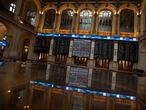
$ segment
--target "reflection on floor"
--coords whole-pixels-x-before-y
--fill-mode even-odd
[[[0,88],[0,110],[59,110],[146,110],[145,98],[145,94],[139,94],[139,88],[141,91],[139,84],[139,77],[128,73],[118,72],[100,69],[95,69],[82,67],[58,65],[52,64],[37,64],[31,63],[23,64],[20,62],[8,62],[0,66],[0,81],[1,79]],[[144,80],[146,78],[141,76],[140,80]],[[145,91],[144,87],[142,87]]]

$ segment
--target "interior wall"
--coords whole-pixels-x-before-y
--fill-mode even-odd
[[[144,40],[140,42],[139,49],[139,57],[138,68],[146,71],[146,65],[145,67],[146,59],[146,40]]]

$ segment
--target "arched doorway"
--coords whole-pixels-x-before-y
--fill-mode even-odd
[[[0,60],[3,56],[4,50],[6,45],[4,46],[3,44],[6,40],[7,29],[5,25],[1,22],[0,23],[0,43],[1,41],[0,45],[1,43],[0,48]]]
[[[23,43],[22,56],[22,60],[25,61],[27,60],[27,58],[29,50],[30,40],[29,39],[25,39]]]

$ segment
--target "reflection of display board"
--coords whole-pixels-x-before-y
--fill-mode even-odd
[[[72,67],[70,68],[69,79],[69,84],[72,85],[76,86],[85,87],[87,86],[88,76],[88,69],[86,68],[82,68]]]
[[[118,60],[125,60],[135,62],[139,61],[138,60],[138,52],[139,46],[137,42],[121,42],[123,41],[119,42],[118,49]]]
[[[50,45],[51,39],[50,38],[42,37],[36,37],[34,49],[34,52],[39,53],[49,53]]]
[[[74,38],[73,49],[73,53],[72,51],[73,55],[73,56],[82,57],[89,57],[90,55],[91,41],[92,40],[75,39]]]
[[[59,54],[62,55],[68,55],[69,51],[70,39],[63,38],[59,37],[61,38],[54,38],[53,54],[55,55]]]
[[[96,40],[95,45],[95,50],[94,54],[95,58],[106,59],[113,59],[113,51],[114,47],[113,49],[114,45],[114,42],[112,41],[100,40]]]

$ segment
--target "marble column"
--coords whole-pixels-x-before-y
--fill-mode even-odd
[[[138,31],[138,27],[140,26],[137,26],[141,24],[138,24],[138,17],[137,12],[134,16],[134,34],[135,38],[138,34],[137,35]]]
[[[136,102],[135,101],[131,101],[131,106],[130,110],[136,110]]]
[[[35,36],[32,36],[29,47],[28,55],[27,59],[33,60],[37,60],[38,56],[34,51],[35,41],[36,37],[35,39]]]
[[[73,39],[71,39],[70,42],[69,50],[69,54],[67,60],[67,64],[74,64],[74,59],[72,57],[73,45]]]
[[[49,80],[50,68],[51,65],[49,64],[47,64],[46,75],[46,80]]]
[[[113,61],[110,62],[110,66],[109,69],[116,70],[118,70],[118,63],[117,59],[118,53],[118,42],[116,41],[114,41],[114,48],[113,57]]]
[[[85,96],[83,96],[87,99],[85,99],[86,105],[85,106],[85,110],[92,110],[93,106],[92,108],[92,102],[93,96],[89,94],[85,94]]]
[[[49,91],[45,90],[43,96],[43,101],[42,105],[41,110],[46,110],[47,106],[47,100],[48,96],[47,98],[48,94],[48,92]]]
[[[89,70],[88,79],[88,87],[91,87],[92,81],[92,75],[93,69],[90,68]]]
[[[106,100],[106,110],[115,110],[115,106],[116,102],[115,99],[111,98],[112,97],[107,97]]]
[[[94,19],[92,31],[92,34],[96,34],[97,32],[96,33],[97,29],[97,24],[98,26],[97,21],[97,13],[94,14]]]
[[[137,26],[137,33],[136,37],[140,35],[141,29],[140,30],[141,25],[140,21],[141,19],[141,15],[139,13],[138,18],[138,19],[137,23],[138,21]]]
[[[71,110],[72,108],[71,101],[72,103],[72,93],[67,91],[66,94],[65,109],[66,110]]]
[[[59,31],[61,20],[61,15],[62,14],[58,13],[56,15],[56,27],[55,25],[56,29],[56,33],[59,33]]]
[[[53,53],[53,51],[54,39],[52,38],[50,43],[50,47],[48,59],[49,62],[55,62],[55,58],[52,53]]]
[[[112,34],[115,35],[119,35],[119,30],[120,26],[119,25],[119,14],[115,14],[114,16],[113,23],[113,30]]]
[[[75,22],[74,25],[75,23],[74,29],[75,27],[75,34],[77,34],[79,29],[79,24],[80,20],[79,22],[80,17],[77,12],[75,16],[76,16]]]
[[[117,72],[112,72],[112,79],[111,90],[115,90],[116,86],[116,76]]]
[[[46,108],[43,110],[50,110],[50,108],[51,104],[50,106],[51,98],[51,90],[50,89],[47,91],[46,98],[47,96],[46,101]]]
[[[78,14],[74,13],[74,19],[73,17],[72,27],[73,33],[76,33],[76,23],[77,19],[76,21],[77,17],[77,15]]]
[[[92,40],[91,45],[90,58],[88,61],[87,66],[90,67],[95,67],[95,63],[94,54],[95,42],[96,41]]]
[[[67,66],[66,77],[66,84],[70,83],[69,82],[69,76],[70,70],[70,66]]]
[[[38,20],[39,18],[37,25],[38,31],[41,32],[43,31],[44,22],[45,18],[45,14],[40,14]]]

